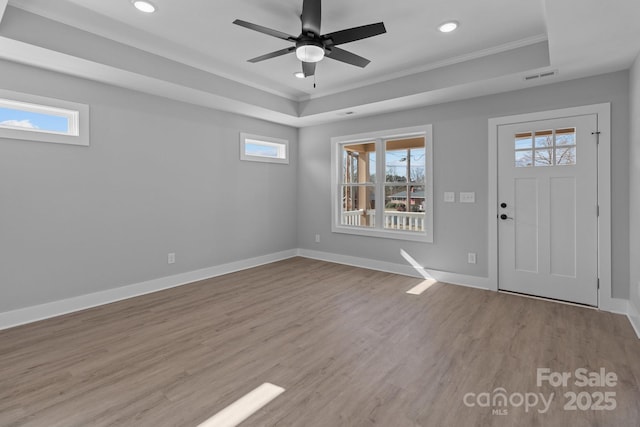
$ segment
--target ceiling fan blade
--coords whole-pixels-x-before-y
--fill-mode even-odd
[[[378,22],[380,23],[371,24],[330,33],[322,36],[323,39],[327,40],[331,39],[333,41],[333,45],[338,45],[375,36],[386,33],[386,29],[383,22]]]
[[[321,26],[321,0],[304,0],[301,18],[302,24],[303,33],[309,32],[313,32],[314,34],[319,35]]]
[[[330,49],[328,48],[325,55],[329,58],[349,64],[363,68],[367,66],[371,62],[367,59],[337,47],[331,47]]]
[[[302,66],[303,72],[305,77],[313,76],[315,73],[316,63],[302,62]]]
[[[273,52],[254,58],[248,60],[248,62],[254,63],[262,61],[280,56],[293,52],[295,50],[295,46],[294,46],[287,48],[283,49]]]
[[[291,41],[295,41],[296,37],[290,35],[285,33],[262,26],[245,21],[237,19],[232,23],[255,31],[265,34],[278,38],[285,40]]]

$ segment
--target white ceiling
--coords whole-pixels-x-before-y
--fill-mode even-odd
[[[491,93],[628,68],[640,49],[640,3],[636,0],[451,0],[403,0],[399,2],[372,0],[323,0],[322,33],[383,21],[388,33],[340,46],[373,61],[363,69],[325,58],[317,65],[316,78],[297,79],[292,74],[301,68],[295,53],[253,64],[246,59],[287,47],[291,43],[231,24],[237,18],[298,36],[302,0],[237,0],[224,3],[208,0],[153,0],[159,11],[150,15],[138,12],[128,0],[10,0],[5,12],[4,0],[0,1],[0,57],[178,99],[301,127],[346,117],[343,113],[348,110],[364,115]],[[555,69],[559,74],[544,81],[524,82],[524,75]],[[452,18],[460,22],[460,29],[447,35],[437,32],[437,25]]]

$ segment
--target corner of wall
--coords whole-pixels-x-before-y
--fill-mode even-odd
[[[630,122],[629,189],[629,230],[630,246],[629,250],[630,260],[630,283],[628,317],[640,339],[640,266],[632,261],[640,258],[640,123],[632,119],[640,114],[640,52],[629,71],[630,89],[629,112],[631,118]]]
[[[628,315],[627,316],[639,339],[640,339],[640,309],[632,299],[629,303]]]
[[[0,22],[2,21],[6,8],[8,5],[8,0],[0,0]]]

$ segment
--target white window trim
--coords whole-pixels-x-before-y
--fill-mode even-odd
[[[289,164],[289,141],[284,139],[263,136],[241,132],[240,135],[240,159],[245,161],[264,162],[268,163]],[[245,145],[247,144],[247,140],[251,140],[253,143],[257,142],[267,146],[277,147],[283,157],[276,158],[264,156],[258,156],[246,154]]]
[[[5,106],[11,108],[16,108],[31,112],[48,114],[66,117],[69,121],[69,133],[24,128],[16,128],[0,127],[0,138],[74,145],[89,146],[89,105],[51,98],[5,90],[0,89],[0,106]]]
[[[332,146],[331,171],[331,180],[332,232],[374,237],[423,242],[433,242],[433,144],[432,125],[423,125],[421,126],[411,127],[343,136],[331,138]],[[413,136],[425,136],[425,163],[426,167],[425,174],[425,232],[391,230],[382,228],[382,224],[377,224],[375,228],[370,228],[342,225],[340,219],[340,210],[341,206],[338,202],[341,182],[340,177],[341,146],[350,143],[367,142],[376,141],[377,146],[376,153],[383,153],[382,144],[383,140],[398,138],[410,137]],[[384,155],[377,159],[376,172],[377,178],[386,176]],[[384,185],[376,184],[376,201],[384,201]],[[384,213],[384,203],[376,203],[376,217],[383,218]]]

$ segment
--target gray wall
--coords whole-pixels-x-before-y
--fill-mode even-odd
[[[402,248],[426,268],[484,277],[488,275],[487,255],[488,133],[488,118],[501,116],[607,102],[612,103],[612,141],[613,173],[612,182],[613,212],[613,297],[628,298],[629,286],[629,201],[629,122],[628,107],[629,73],[624,71],[615,73],[445,104],[301,129],[299,136],[298,243],[300,248],[323,251],[395,263],[406,264],[399,253]],[[416,125],[433,123],[434,140],[434,243],[430,244],[373,238],[331,233],[330,137]],[[442,203],[444,191],[476,191],[477,204]],[[477,252],[477,265],[467,264],[467,252]],[[321,243],[314,242],[315,234],[321,234]]]
[[[630,124],[631,133],[630,140],[630,251],[631,266],[630,277],[630,297],[637,310],[640,311],[640,200],[640,54],[635,62],[630,74],[631,97],[630,102],[630,115],[631,119]]]
[[[0,312],[48,302],[297,247],[296,224],[297,129],[287,127],[181,103],[7,62],[0,62],[0,86],[5,89],[89,104],[91,109],[91,147],[81,147],[0,139]],[[292,160],[290,166],[239,161],[239,131],[289,139]],[[168,252],[176,252],[177,264],[167,265]]]
[[[640,258],[640,199],[640,127],[632,120],[631,177],[631,207],[629,203],[629,72],[622,72],[406,111],[333,123],[300,130],[203,108],[7,62],[0,62],[1,88],[89,104],[91,108],[91,148],[0,139],[0,312],[2,312],[298,247],[403,264],[399,249],[405,249],[425,267],[483,277],[487,276],[487,118],[499,116],[605,102],[612,102],[613,184],[613,297],[627,298],[630,284],[637,307],[640,272],[636,264],[629,279],[629,250],[634,260]],[[330,232],[330,137],[421,124],[434,124],[434,157],[435,225],[433,245],[336,234]],[[238,134],[241,130],[291,140],[291,162],[289,166],[238,161]],[[443,191],[476,191],[476,205],[443,204]],[[631,76],[633,118],[640,105],[640,67],[637,63]],[[466,252],[478,252],[478,265],[466,264]],[[177,264],[168,265],[165,258],[169,252],[176,252]],[[628,233],[630,212],[633,220],[631,246]],[[316,233],[321,234],[321,243],[313,242]]]

